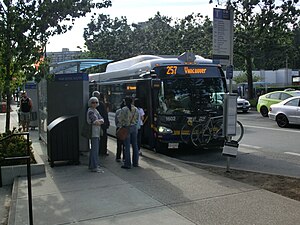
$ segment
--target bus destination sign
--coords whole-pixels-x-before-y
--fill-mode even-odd
[[[204,76],[202,75],[208,76],[210,77],[215,75],[216,76],[220,75],[220,73],[217,67],[206,66],[192,65],[184,65],[180,66],[174,65],[167,65],[169,66],[156,67],[155,70],[159,77],[178,76],[190,76],[199,75]]]
[[[189,68],[187,65],[186,67],[185,65],[184,70],[186,74],[205,74],[207,69],[205,68]]]
[[[206,72],[206,68],[195,68],[188,66],[184,66],[183,69],[184,74],[205,74]],[[177,74],[178,66],[166,66],[166,74],[169,75],[175,75]]]

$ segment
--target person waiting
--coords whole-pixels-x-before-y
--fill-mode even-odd
[[[24,132],[28,132],[29,127],[30,123],[30,114],[32,110],[33,104],[32,105],[32,100],[28,97],[26,91],[24,91],[21,93],[20,108],[20,123],[22,127],[23,131]]]
[[[140,102],[138,98],[136,98],[134,102],[134,104],[137,108],[139,113],[139,116],[137,125],[138,131],[137,138],[137,142],[139,151],[139,155],[142,156],[141,145],[142,133],[142,129],[144,118],[145,113],[142,107],[141,106]]]
[[[133,104],[132,106],[132,98],[128,96],[129,97],[125,97],[125,105],[121,110],[120,115],[119,113],[118,119],[120,122],[120,126],[128,129],[128,134],[124,142],[125,146],[125,160],[124,165],[121,166],[121,168],[128,169],[130,169],[133,164],[134,168],[139,166],[139,155],[137,141],[137,127],[138,119],[139,115],[138,110]],[[132,162],[131,159],[130,148],[130,144],[132,144],[133,151]]]
[[[110,124],[108,117],[108,113],[106,105],[104,102],[104,94],[99,92],[100,91],[94,91],[92,94],[92,96],[97,97],[99,102],[97,109],[104,120],[104,122],[101,126],[102,130],[102,135],[100,141],[99,155],[107,156],[109,155],[107,147],[108,136],[107,135],[107,129],[109,128]]]
[[[117,145],[116,158],[116,162],[121,162],[121,153],[123,157],[123,161],[125,161],[125,150],[124,141],[117,138]],[[121,125],[119,120],[118,119],[119,113],[120,115],[121,109],[125,106],[125,102],[123,100],[122,102],[119,109],[117,110],[115,114],[115,118],[116,132],[117,132],[120,127],[121,129]]]

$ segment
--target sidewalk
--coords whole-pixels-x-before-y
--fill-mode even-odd
[[[32,177],[33,215],[35,225],[58,224],[104,225],[127,224],[134,225],[149,224],[171,224],[186,225],[190,224],[241,225],[253,224],[260,225],[289,225],[299,224],[300,218],[300,202],[245,184],[235,181],[177,161],[170,158],[144,149],[143,155],[140,159],[140,167],[126,170],[120,168],[121,164],[114,161],[116,145],[115,139],[109,138],[108,148],[112,150],[109,156],[99,160],[104,167],[104,173],[92,173],[87,170],[88,155],[81,156],[81,164],[76,166],[69,165],[50,167],[47,161],[47,153],[46,146],[40,143],[38,139],[38,131],[29,131],[34,145],[34,151],[38,152],[45,163],[46,169],[46,176],[36,176]],[[28,224],[28,206],[26,177],[22,177],[15,180],[9,221],[9,225],[19,225]]]

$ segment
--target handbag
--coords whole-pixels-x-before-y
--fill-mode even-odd
[[[122,140],[120,141],[124,141],[127,137],[129,132],[127,128],[126,127],[122,127],[118,129],[116,133],[117,139]]]
[[[81,130],[81,136],[82,136],[86,138],[91,139],[92,137],[92,124],[87,124],[89,123],[85,122]]]

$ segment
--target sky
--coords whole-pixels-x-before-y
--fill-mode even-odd
[[[209,0],[112,0],[112,6],[108,8],[104,8],[94,11],[98,14],[102,13],[109,15],[111,19],[117,17],[125,16],[128,20],[128,24],[142,22],[146,21],[153,16],[159,11],[161,15],[170,17],[175,18],[183,18],[188,15],[192,13],[200,13],[205,16],[213,17],[213,9],[216,5],[216,1],[214,0],[214,4],[209,4]],[[77,19],[74,26],[72,30],[64,34],[50,37],[49,41],[47,45],[47,52],[57,52],[62,51],[62,48],[67,48],[71,51],[78,51],[77,46],[84,47],[83,30],[90,21],[91,17],[91,13],[85,17]]]

